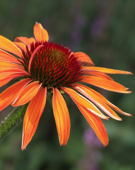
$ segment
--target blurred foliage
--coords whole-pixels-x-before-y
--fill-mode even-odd
[[[17,107],[15,108],[7,114],[8,115],[4,117],[0,123],[0,139],[6,136],[8,132],[18,124],[20,123],[21,119],[23,116],[23,114],[26,110],[26,106],[21,106],[23,107]]]
[[[135,16],[135,0],[94,0],[96,1],[88,0],[45,0],[25,0],[21,1],[17,0],[0,0],[0,33],[8,38],[13,39],[17,36],[32,36],[32,30],[33,26],[36,21],[41,22],[47,29],[50,35],[50,40],[68,46],[75,51],[83,51],[89,54],[93,59],[97,65],[107,67],[129,70],[134,72],[135,62],[135,24],[134,20]],[[61,170],[65,169],[72,170],[94,170],[87,167],[92,163],[89,157],[88,153],[93,154],[94,150],[87,146],[84,141],[84,133],[88,126],[79,112],[72,102],[68,99],[67,99],[70,110],[72,125],[70,140],[66,147],[59,147],[51,105],[49,102],[41,121],[37,132],[27,150],[22,152],[20,149],[21,139],[21,132],[22,124],[1,141],[0,146],[0,170]],[[112,120],[105,122],[107,127],[110,138],[110,143],[108,147],[102,149],[100,148],[94,149],[100,151],[100,162],[97,160],[98,170],[135,170],[135,141],[134,130],[135,128],[134,117],[128,118],[123,117],[123,121],[119,122]],[[135,93],[126,95],[115,94],[102,91],[111,101],[128,112],[134,113],[135,109],[134,101],[135,99]],[[122,82],[133,91],[135,86],[135,80],[134,76],[115,76],[114,78]],[[82,167],[81,160],[87,159],[89,160],[86,167]]]

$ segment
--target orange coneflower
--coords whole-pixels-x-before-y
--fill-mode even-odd
[[[112,79],[108,74],[132,74],[129,72],[100,67],[96,67],[90,57],[86,54],[82,52],[72,52],[70,49],[52,42],[48,42],[49,37],[47,32],[39,22],[34,25],[34,38],[21,37],[17,37],[14,42],[13,42],[2,36],[0,36],[0,87],[14,79],[18,81],[6,89],[0,94],[0,111],[10,105],[15,107],[23,105],[29,102],[24,118],[23,124],[22,149],[25,149],[31,140],[37,128],[41,116],[46,104],[47,91],[52,91],[52,104],[54,116],[58,133],[60,145],[66,145],[68,141],[70,133],[70,118],[68,109],[62,93],[64,92],[68,94],[90,125],[103,145],[108,145],[108,138],[106,130],[101,120],[102,119],[107,119],[110,117],[117,120],[122,120],[115,111],[125,115],[130,115],[114,105],[98,92],[84,84],[88,84],[111,91],[121,93],[130,93],[127,88]]]

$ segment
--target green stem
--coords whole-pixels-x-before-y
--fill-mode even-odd
[[[26,108],[26,106],[21,106],[23,107],[19,107],[15,109],[4,118],[5,119],[1,121],[0,124],[0,139],[7,135],[8,132],[20,122],[24,112],[25,112]]]

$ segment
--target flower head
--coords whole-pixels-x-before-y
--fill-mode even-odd
[[[115,111],[128,116],[130,115],[114,105],[98,92],[84,84],[88,84],[107,90],[120,93],[130,93],[127,88],[112,79],[108,74],[131,74],[130,72],[111,69],[95,66],[91,58],[86,54],[82,52],[73,52],[68,48],[52,42],[48,42],[49,37],[47,32],[39,22],[34,25],[34,38],[21,37],[17,37],[14,42],[13,42],[2,36],[0,36],[0,87],[5,85],[15,78],[16,82],[4,90],[0,95],[0,111],[11,105],[15,107],[29,103],[24,117],[23,124],[22,149],[25,149],[31,140],[35,133],[41,116],[44,110],[46,103],[47,92],[52,92],[52,104],[60,145],[66,145],[70,135],[70,118],[67,105],[62,94],[64,92],[71,98],[90,125],[103,145],[108,145],[108,136],[105,128],[101,120],[102,119],[107,119],[110,117],[117,120],[122,120]]]

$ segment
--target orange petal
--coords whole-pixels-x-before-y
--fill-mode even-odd
[[[39,123],[40,118],[44,110],[46,102],[47,89],[42,87],[41,87],[36,96],[33,98],[28,106],[27,110],[24,117],[23,126],[22,140],[22,144],[21,148],[22,150],[26,149],[27,146],[30,142],[36,131],[37,127]]]
[[[15,63],[5,62],[0,61],[0,71],[3,71],[13,69],[20,69],[24,70],[24,67],[21,65]]]
[[[0,67],[0,75],[6,73],[4,74],[8,73],[15,74],[13,73],[18,73],[24,75],[22,76],[27,76],[30,74],[24,70],[23,69],[10,67],[10,68],[7,67],[3,68],[5,67]]]
[[[26,45],[20,42],[14,42],[16,46],[20,48],[21,50],[26,51]]]
[[[33,37],[29,38],[25,37],[18,37],[14,40],[17,42],[21,42],[25,44],[26,45],[30,45],[30,44],[35,42],[35,39]]]
[[[30,81],[30,79],[24,79],[12,85],[5,90],[0,94],[0,111],[2,110],[12,103],[13,101],[14,100],[21,89],[22,88],[27,85]]]
[[[0,79],[5,77],[4,76],[4,74],[6,79],[6,76],[18,73],[19,74],[23,74],[21,75],[27,76],[30,74],[24,70],[23,70],[19,68],[7,68],[3,71],[4,70],[0,70]]]
[[[15,63],[19,63],[19,62],[16,58],[16,57],[2,50],[0,50],[0,61],[7,62]]]
[[[17,71],[22,72],[23,72],[27,73],[28,76],[30,74],[28,73],[23,70],[24,69],[19,69],[15,68],[15,69],[12,67],[8,68],[8,67],[3,68],[5,67],[0,67],[0,73],[5,72],[10,72],[11,69],[13,73],[14,72],[19,72]]]
[[[30,101],[37,93],[41,86],[41,84],[39,84],[39,81],[35,81],[33,82],[32,82],[23,88],[18,95],[12,105],[15,106],[23,105]]]
[[[20,70],[16,70],[18,69],[14,70],[10,70],[9,72],[0,72],[0,87],[4,86],[6,84],[10,81],[19,77],[25,76],[28,75],[24,70],[24,72]]]
[[[111,77],[106,74],[101,72],[88,70],[82,69],[84,75],[89,75],[93,76],[91,75],[101,77],[111,80],[113,80]],[[84,68],[84,67],[83,66],[83,68]]]
[[[8,62],[0,61],[0,68],[3,67],[9,67],[16,68],[20,66],[21,65],[15,64],[17,63],[12,63]]]
[[[109,118],[102,113],[100,111],[94,104],[85,98],[81,95],[76,92],[72,89],[64,87],[65,88],[60,88],[67,93],[72,99],[77,106],[80,105],[86,108],[92,112],[94,114],[98,116],[103,119],[107,119]]]
[[[80,111],[83,115],[91,127],[94,131],[98,138],[104,146],[107,146],[109,142],[108,135],[105,127],[100,118],[95,115],[94,115],[89,111],[83,107],[82,106],[78,106],[78,107]]]
[[[111,107],[111,108],[120,113],[127,116],[132,116],[132,115],[128,113],[123,111],[119,108],[113,104],[108,100],[101,94],[93,89],[90,88],[94,95],[98,98],[99,98],[105,103]]]
[[[108,105],[116,111],[120,113],[121,114],[125,115],[126,116],[132,116],[132,114],[125,112],[110,102],[108,100],[107,104],[108,102]]]
[[[75,52],[74,54],[80,62],[85,63],[83,62],[90,64],[90,65],[94,65],[94,63],[90,57],[91,56],[89,56],[86,54],[82,52]]]
[[[97,71],[109,74],[133,74],[131,72],[127,71],[119,70],[107,68],[101,67],[89,67],[89,69],[93,71]]]
[[[4,73],[0,73],[0,87],[4,86],[6,84],[12,80],[17,78],[20,77],[27,75],[24,71],[24,73],[22,72],[2,72]]]
[[[115,81],[107,79],[102,77],[92,76],[83,76],[81,81],[95,86],[102,88],[106,90],[107,90],[119,93],[131,93],[131,92],[127,90],[129,89],[125,87],[119,83],[118,83]]]
[[[40,23],[36,23],[34,26],[34,35],[37,41],[48,41],[49,40],[49,36],[47,30],[43,28],[43,27]]]
[[[96,95],[95,94],[91,89],[91,88],[88,87],[80,84],[76,84],[74,87],[74,89],[75,89],[79,92],[86,97],[95,104],[108,115],[114,119],[119,120],[119,121],[122,120],[108,105],[104,102],[104,100]]]
[[[54,116],[55,120],[58,133],[60,145],[66,145],[68,141],[70,134],[70,118],[68,109],[65,101],[59,90],[55,88],[53,88],[53,94],[52,103]]]
[[[6,38],[2,36],[0,36],[0,49],[2,49],[13,54],[14,54],[19,57],[22,57],[22,52],[21,51],[13,42]]]
[[[4,86],[5,85],[15,78],[16,78],[16,76],[14,77],[13,75],[12,77],[8,77],[4,79],[0,80],[0,87]]]
[[[6,78],[11,77],[12,77],[13,74],[15,74],[15,72],[0,72],[0,81]]]
[[[6,78],[2,80],[0,80],[0,87],[4,86],[6,84],[12,80],[14,78],[11,77],[7,77],[9,78]]]

